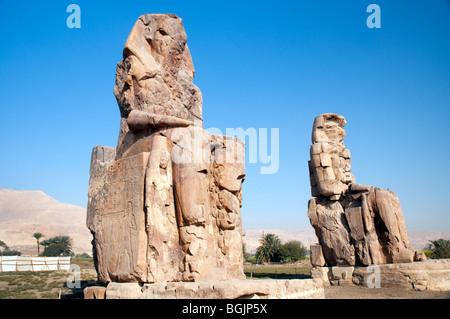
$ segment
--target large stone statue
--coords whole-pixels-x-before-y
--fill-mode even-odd
[[[343,143],[346,134],[344,128],[346,124],[344,117],[336,114],[327,113],[316,117],[313,126],[309,166],[312,198],[308,205],[308,216],[319,240],[319,246],[313,246],[311,250],[311,260],[314,266],[334,266],[338,265],[363,266],[374,264],[397,263],[407,263],[419,260],[426,260],[425,256],[421,251],[416,251],[410,247],[403,215],[398,198],[392,191],[364,185],[356,184],[354,176],[350,173],[351,169],[350,153]]]
[[[93,235],[93,248],[99,280],[103,282],[154,282],[228,280],[244,279],[242,248],[242,225],[240,211],[242,196],[242,183],[245,177],[245,147],[242,141],[233,137],[210,134],[203,129],[201,92],[193,83],[194,69],[181,19],[174,15],[164,14],[150,14],[141,16],[135,24],[126,42],[123,53],[123,61],[118,62],[114,92],[119,106],[121,117],[119,136],[117,148],[94,146],[91,162],[87,224]]]

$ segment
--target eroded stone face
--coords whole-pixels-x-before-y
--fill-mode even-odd
[[[117,64],[115,92],[121,115],[120,135],[117,148],[95,147],[92,155],[87,224],[94,236],[93,247],[99,279],[104,282],[155,282],[178,281],[231,280],[246,278],[243,272],[241,207],[242,203],[242,183],[245,178],[244,143],[239,139],[218,135],[212,135],[202,128],[202,102],[200,90],[193,84],[194,70],[191,57],[186,43],[187,37],[182,24],[182,20],[174,15],[156,14],[141,16],[135,24],[125,45],[122,61]]]
[[[350,151],[346,148],[343,142],[346,135],[344,128],[346,124],[345,118],[336,114],[326,113],[316,117],[313,125],[312,142],[309,165],[312,197],[308,205],[308,215],[318,237],[321,248],[312,250],[312,254],[323,254],[323,256],[311,256],[313,261],[323,267],[322,257],[328,266],[345,265],[363,265],[412,262],[416,260],[425,260],[423,253],[416,251],[410,247],[405,225],[404,218],[398,198],[393,192],[370,186],[355,184],[355,179],[351,172]]]
[[[117,158],[124,156],[131,152],[141,152],[139,148],[148,135],[146,131],[133,132],[126,122],[131,111],[143,111],[153,115],[170,117],[191,122],[193,125],[202,126],[202,98],[201,91],[192,83],[195,72],[190,52],[186,43],[187,37],[180,18],[174,15],[166,14],[148,14],[140,17],[134,26],[126,42],[123,53],[123,60],[118,63],[116,73],[116,82],[114,91],[122,117],[117,148]],[[148,126],[146,130],[152,130]]]
[[[351,169],[350,151],[345,146],[343,141],[346,134],[344,128],[346,124],[344,117],[334,114],[327,113],[316,117],[313,127],[312,140],[312,145],[310,151],[311,159],[308,164],[309,166],[312,196],[329,196],[336,201],[347,190],[348,185],[355,182],[354,176],[350,173]]]
[[[190,53],[186,43],[187,37],[182,24],[182,20],[174,15],[153,14],[141,16],[135,24],[126,42],[123,53],[123,60],[117,66],[115,93],[123,117],[127,117],[131,110],[139,110],[162,115],[168,115],[192,121],[196,119],[202,121],[202,100],[200,90],[192,83],[195,71]]]

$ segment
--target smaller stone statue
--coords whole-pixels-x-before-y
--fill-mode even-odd
[[[416,251],[410,247],[402,210],[397,196],[391,191],[364,185],[356,184],[354,176],[350,173],[351,169],[350,152],[343,143],[346,133],[344,129],[346,122],[344,117],[336,114],[326,113],[316,117],[313,126],[309,166],[312,197],[308,204],[308,216],[319,240],[320,249],[315,248],[311,250],[311,260],[314,266],[333,266],[337,265],[366,266],[373,264],[398,263],[407,263],[420,260],[427,260],[422,251]]]

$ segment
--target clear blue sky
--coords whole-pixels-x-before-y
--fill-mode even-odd
[[[122,49],[133,24],[142,13],[175,13],[183,19],[196,71],[195,83],[203,93],[204,127],[209,128],[279,128],[279,171],[272,175],[260,175],[261,163],[248,163],[242,212],[245,228],[311,227],[306,213],[310,190],[307,164],[314,116],[330,111],[345,116],[348,122],[345,143],[352,153],[352,170],[357,182],[393,190],[399,196],[408,229],[431,229],[450,230],[449,182],[450,178],[450,0],[418,1],[211,1],[0,1],[0,153],[0,188],[41,190],[60,201],[86,207],[91,149],[95,145],[117,146],[120,115],[113,92],[116,63],[122,59]],[[73,2],[81,7],[81,29],[68,29],[66,7]],[[381,29],[368,29],[366,7],[373,2],[381,7]]]

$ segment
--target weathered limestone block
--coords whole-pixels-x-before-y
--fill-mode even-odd
[[[96,175],[92,185],[97,185],[103,183],[103,187],[89,190],[90,196],[88,206],[88,225],[94,236],[93,242],[99,280],[104,282],[115,281],[147,281],[146,264],[147,244],[146,223],[146,218],[144,210],[144,181],[149,153],[142,153],[137,155],[112,162],[103,171],[104,175]]]
[[[331,201],[325,198],[318,202],[319,199],[312,198],[309,202],[308,215],[312,224],[315,229],[319,242],[322,247],[322,251],[327,265],[355,265],[355,259],[354,248],[351,244],[347,226],[345,220],[343,208],[338,201]]]
[[[294,280],[247,280],[225,281],[180,282],[149,283],[142,286],[136,283],[109,283],[106,290],[106,299],[250,299],[324,299],[324,291],[323,284],[321,279],[296,279]]]
[[[90,286],[92,287],[88,287],[83,290],[84,299],[106,299],[106,287],[98,286]]]
[[[323,281],[324,286],[331,286],[329,285],[338,286],[353,286],[353,278],[354,266],[337,266],[327,267],[317,266],[313,266],[310,272],[312,278],[319,279]]]
[[[353,285],[352,281],[352,277],[354,269],[354,267],[352,266],[335,266],[333,267],[329,267],[331,268],[330,281],[331,285],[333,285],[346,286]]]
[[[354,176],[350,174],[350,170],[345,160],[350,158],[350,151],[344,147],[343,141],[345,134],[344,126],[346,125],[346,121],[342,116],[328,113],[317,117],[314,122],[312,138],[311,155],[311,160],[309,165],[312,190],[312,196],[324,195],[332,197],[333,200],[337,200],[347,189],[347,185],[354,181]]]
[[[358,285],[369,286],[373,285],[376,279],[380,287],[394,287],[399,288],[412,289],[420,291],[424,290],[437,291],[450,291],[450,259],[439,259],[437,260],[428,260],[423,262],[413,263],[406,263],[386,264],[369,267],[355,267],[353,274],[353,282]]]
[[[146,172],[145,185],[145,197],[147,245],[147,253],[148,275],[147,281],[153,282],[163,280],[180,280],[180,276],[179,272],[182,265],[180,260],[182,255],[181,249],[178,244],[180,239],[179,237],[176,213],[175,209],[173,187],[173,168],[171,164],[170,155],[167,147],[172,142],[162,135],[156,134],[152,136],[152,144],[153,148],[150,154]]]
[[[314,122],[312,135],[311,158],[308,164],[310,173],[311,191],[313,197],[308,204],[308,216],[319,240],[325,261],[327,266],[346,265],[353,266],[392,263],[401,263],[426,260],[424,254],[411,248],[409,244],[403,213],[397,196],[391,191],[355,183],[355,179],[351,172],[350,151],[345,148],[343,141],[346,135],[344,128],[346,124],[344,117],[336,114],[327,113],[317,116]]]
[[[310,274],[313,279],[317,279],[322,281],[323,285],[327,287],[331,285],[330,281],[331,275],[331,267],[321,266],[313,266],[310,271]]]
[[[318,266],[320,267],[325,266],[326,263],[324,258],[322,250],[322,246],[319,244],[312,244],[310,247],[310,258],[312,266]]]
[[[222,280],[226,278],[245,279],[243,272],[242,237],[244,234],[241,215],[242,197],[242,184],[245,178],[245,152],[244,143],[240,140],[236,138],[217,135],[213,135],[211,144],[212,148],[212,178],[211,185],[213,227],[216,235],[216,239],[217,246],[215,263],[217,272]]]
[[[346,267],[339,266],[329,267],[312,267],[311,272],[312,278],[323,280],[324,286],[335,285],[358,285],[370,288],[400,288],[421,291],[425,290],[436,291],[450,291],[450,259],[440,259],[438,260],[429,260],[417,263],[402,263],[375,265],[368,266]]]
[[[103,167],[108,163],[114,161],[116,154],[116,149],[112,147],[108,147],[98,145],[93,148],[91,156],[90,173],[91,175],[95,174],[95,170],[99,170]]]
[[[142,294],[142,284],[135,282],[122,282],[120,283],[110,282],[106,288],[106,295],[105,299],[139,299]]]
[[[245,145],[241,140],[231,137],[212,135],[203,129],[201,92],[193,83],[194,69],[181,19],[173,14],[142,15],[134,26],[125,44],[122,61],[117,64],[114,92],[120,109],[121,119],[117,148],[97,146],[93,150],[91,162],[87,224],[93,235],[93,249],[99,280],[103,282],[160,282],[230,280],[240,280],[246,278],[243,272],[241,207],[242,203],[242,184],[245,178]]]

